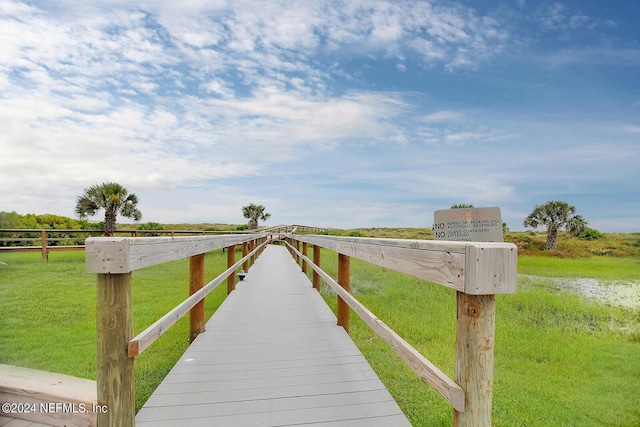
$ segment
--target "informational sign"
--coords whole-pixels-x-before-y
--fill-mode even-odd
[[[504,242],[501,215],[499,207],[488,207],[486,208],[467,208],[443,210],[438,210],[434,212],[434,220],[433,229],[436,240],[463,241],[488,242]]]

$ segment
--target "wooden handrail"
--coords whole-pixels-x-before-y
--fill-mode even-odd
[[[86,272],[97,273],[96,295],[97,369],[96,381],[98,402],[109,410],[98,414],[98,424],[102,426],[131,426],[135,424],[134,357],[146,348],[181,317],[188,312],[201,311],[193,318],[203,318],[204,305],[199,303],[211,290],[221,283],[241,265],[254,259],[270,239],[265,233],[214,236],[164,237],[147,238],[137,237],[99,237],[86,239]],[[136,337],[133,337],[132,272],[139,269],[189,257],[200,258],[202,254],[221,248],[232,248],[239,244],[252,245],[253,250],[206,286],[192,291],[192,295]],[[190,276],[197,282],[195,268],[199,270],[205,268],[198,262],[190,262]],[[190,330],[190,339],[204,329],[194,328],[192,323]]]
[[[354,257],[376,265],[400,272],[469,294],[506,294],[515,293],[516,285],[517,246],[511,243],[477,242],[454,242],[450,241],[365,238],[287,234],[285,237],[319,246],[347,256]]]
[[[86,239],[86,272],[97,274],[98,400],[109,407],[108,413],[99,414],[100,425],[134,425],[133,359],[187,312],[194,313],[205,296],[228,278],[241,266],[246,271],[267,243],[274,239],[286,241],[289,250],[303,269],[312,267],[314,288],[319,289],[319,280],[323,279],[336,293],[346,308],[339,310],[339,322],[348,330],[348,315],[350,307],[384,340],[391,345],[404,361],[427,383],[436,389],[454,408],[454,426],[490,426],[495,320],[495,294],[516,292],[517,246],[507,243],[488,243],[359,238],[303,234],[293,234],[298,231],[313,232],[311,227],[293,226],[277,226],[272,232],[179,237],[94,237]],[[455,376],[450,379],[352,296],[349,289],[349,261],[351,257],[430,281],[457,290],[457,316]],[[191,256],[191,296],[137,336],[133,338],[132,291],[132,272],[139,269]],[[227,270],[206,285],[201,281],[202,254],[221,248],[233,249],[234,255],[227,254]],[[338,280],[331,279],[320,267],[320,247],[338,252],[340,261]],[[242,245],[243,258],[235,263],[235,247]],[[191,327],[190,339],[203,330]],[[313,261],[308,256],[308,244],[313,245]],[[234,289],[234,282],[228,279],[228,293]]]
[[[424,381],[433,387],[455,408],[460,411],[464,411],[465,400],[463,390],[451,379],[423,356],[413,347],[377,317],[347,291],[336,281],[305,255],[299,254],[324,281],[343,299],[373,331],[392,347],[409,367]],[[290,249],[295,251],[295,247],[286,242]]]
[[[261,250],[270,241],[264,241],[249,254],[241,259],[199,290],[190,296],[161,318],[128,342],[128,357],[132,358],[138,356],[173,325],[192,309],[198,303],[203,300],[206,296],[231,275],[250,257]]]
[[[62,246],[50,246],[49,242],[69,241],[74,242],[84,242],[85,237],[47,237],[51,234],[89,234],[94,237],[105,232],[101,230],[73,229],[0,229],[0,233],[25,234],[30,234],[37,233],[41,237],[0,237],[0,243],[12,243],[39,242],[41,245],[5,246],[0,246],[0,251],[5,252],[41,252],[44,262],[48,261],[48,252],[55,251],[85,250],[84,244],[78,244]],[[173,230],[116,230],[114,234],[128,234],[132,237],[137,237],[141,235],[149,234],[153,236],[157,235],[161,235],[174,237],[177,234],[204,235],[242,235],[255,234],[248,230],[232,231]]]
[[[266,237],[267,233],[258,233],[251,235],[195,236],[181,237],[142,237],[138,238],[118,237],[99,237],[86,239],[86,273],[111,274],[120,274],[151,266],[160,264],[215,250],[256,240],[261,237]]]
[[[341,302],[346,303],[385,341],[390,345],[421,379],[436,389],[453,406],[453,425],[471,427],[491,425],[493,358],[495,326],[495,295],[516,293],[517,259],[517,247],[510,243],[460,242],[386,239],[379,239],[286,234],[284,238],[294,258],[310,264],[315,272],[338,294],[338,324],[342,324],[348,332],[348,317],[340,313]],[[337,252],[339,256],[339,266],[352,256],[373,264],[433,282],[456,290],[457,315],[455,377],[451,380],[354,298],[350,294],[348,288],[336,282],[298,250],[299,242],[309,243],[321,247]],[[349,280],[343,276],[339,268],[339,282]]]

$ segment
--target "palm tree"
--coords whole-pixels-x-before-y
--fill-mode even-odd
[[[524,226],[536,228],[542,225],[547,225],[547,249],[552,251],[557,249],[557,233],[560,228],[566,227],[566,230],[574,234],[579,234],[585,227],[587,222],[581,215],[574,215],[577,208],[562,201],[548,201],[546,204],[536,206],[532,213],[524,220]]]
[[[249,220],[248,225],[249,230],[257,229],[259,220],[266,221],[272,214],[264,212],[266,208],[264,206],[251,203],[251,204],[242,208],[243,216]]]
[[[116,228],[116,219],[118,214],[138,221],[142,218],[142,214],[137,208],[138,199],[135,194],[128,194],[126,188],[116,183],[111,182],[99,185],[95,185],[85,189],[83,195],[77,197],[77,201],[75,211],[81,219],[94,215],[101,209],[105,209],[105,222],[104,226],[105,236],[112,236]]]

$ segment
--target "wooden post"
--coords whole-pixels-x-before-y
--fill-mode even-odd
[[[321,259],[321,249],[318,245],[313,245],[313,260],[314,264],[320,267]],[[320,291],[320,276],[314,269],[312,278],[313,288],[316,289],[319,293]]]
[[[350,257],[339,253],[338,260],[338,283],[348,292],[350,292]],[[348,304],[338,296],[337,318],[338,320],[337,324],[341,326],[349,333],[349,315],[350,313]]]
[[[248,242],[244,242],[242,245],[242,252],[243,258],[248,255],[249,251],[248,250]],[[242,268],[246,273],[248,270],[249,266],[249,262],[247,259],[243,264]]]
[[[294,245],[297,252],[294,252],[295,254],[296,263],[300,264],[301,259],[299,255],[298,256],[298,252],[300,252],[300,243],[298,240],[294,240],[295,245]]]
[[[227,248],[227,268],[232,267],[235,263],[235,246],[231,246]],[[230,294],[235,288],[235,274],[230,274],[227,279],[227,294]]]
[[[189,284],[189,295],[192,295],[204,286],[205,268],[205,254],[199,254],[190,257]],[[190,331],[189,342],[192,343],[199,334],[205,331],[205,301],[203,299],[194,306],[190,311]]]
[[[303,242],[302,245],[302,254],[305,256],[309,255],[308,254],[308,244],[305,242]],[[307,272],[307,262],[302,257],[302,272],[306,274]]]
[[[473,295],[457,292],[457,322],[455,375],[454,380],[465,392],[465,411],[461,413],[454,409],[453,416],[453,427],[491,427],[492,393],[492,383],[494,356],[495,313],[495,295]]]
[[[48,257],[47,236],[47,231],[42,229],[41,234],[41,248],[43,260],[44,262],[48,262]]]
[[[132,305],[131,273],[122,274],[97,274],[96,297],[97,355],[97,403],[107,408],[107,412],[97,412],[97,423],[102,427],[133,427],[135,423],[134,359],[128,357],[128,343],[133,337],[133,316]]]

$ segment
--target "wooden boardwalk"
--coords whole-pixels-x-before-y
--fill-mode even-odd
[[[342,327],[336,326],[336,318],[284,247],[269,245],[250,270],[244,281],[240,282],[206,325],[206,331],[196,339],[136,416],[136,426],[286,426],[307,425],[330,426],[411,426],[396,403]]]

